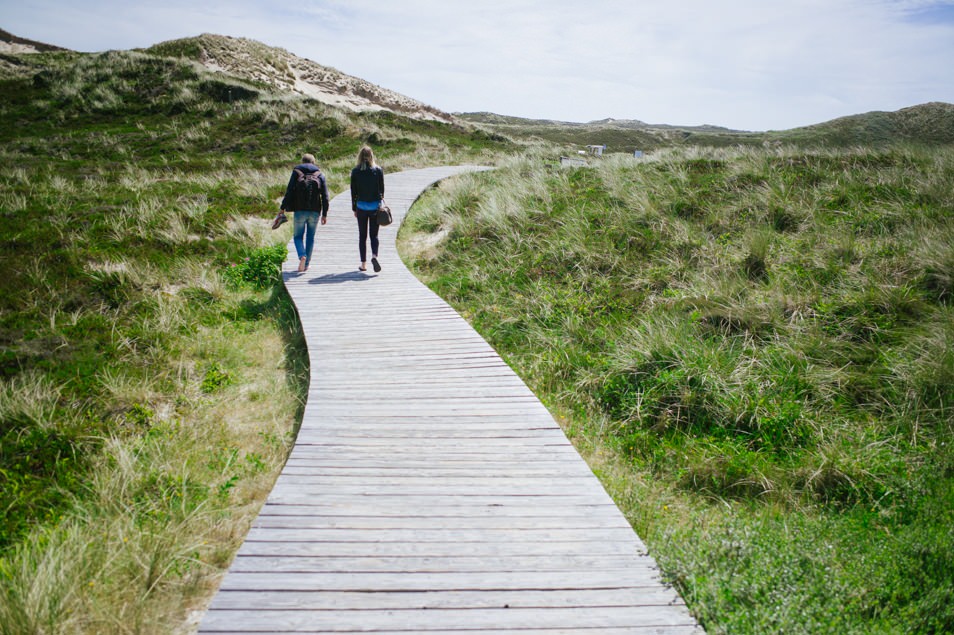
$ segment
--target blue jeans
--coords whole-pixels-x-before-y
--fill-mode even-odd
[[[306,267],[310,262],[314,244],[316,231],[320,217],[320,212],[316,211],[295,211],[293,220],[294,234],[293,238],[298,258],[306,257]],[[303,235],[305,239],[303,242]]]

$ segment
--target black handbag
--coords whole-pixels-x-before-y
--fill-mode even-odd
[[[390,225],[393,221],[391,210],[382,200],[377,212],[377,222],[379,226],[385,226]]]

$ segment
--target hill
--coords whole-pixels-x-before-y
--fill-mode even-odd
[[[934,146],[954,143],[954,104],[939,102],[932,102],[889,112],[877,111],[839,118],[831,121],[772,134],[774,139],[799,143],[808,142],[839,146],[882,145],[899,142],[908,142]]]
[[[607,144],[609,152],[631,153],[635,150],[652,150],[664,147],[697,145],[716,147],[739,146],[756,146],[766,143],[786,143],[807,147],[883,146],[895,143],[911,143],[934,146],[954,143],[954,104],[933,102],[890,112],[873,112],[845,117],[809,126],[783,131],[752,132],[727,129],[716,126],[683,126],[663,124],[649,124],[636,120],[607,119],[583,123],[518,118],[488,113],[464,113],[457,115],[462,119],[517,138],[537,138],[557,143],[581,147],[592,144]]]
[[[197,37],[168,41],[150,47],[146,52],[161,56],[182,57],[194,60],[210,70],[224,73],[279,91],[295,92],[329,105],[353,111],[388,111],[412,118],[450,123],[455,120],[452,116],[416,100],[329,67],[295,55],[281,48],[271,47],[253,40],[208,34],[204,34]]]
[[[18,37],[5,30],[0,29],[0,53],[27,53],[42,52],[59,51],[68,50],[61,47]]]
[[[463,120],[499,133],[519,138],[531,139],[536,138],[554,143],[577,146],[606,144],[609,152],[620,152],[631,153],[636,150],[649,150],[680,145],[693,144],[718,146],[761,143],[764,137],[758,133],[751,133],[712,126],[683,126],[663,124],[648,124],[638,120],[606,119],[582,123],[536,119],[528,119],[483,112],[469,113],[455,113]]]
[[[29,60],[31,54],[55,52],[66,52],[63,48],[18,37],[0,28],[0,78],[25,77],[32,76],[32,64]]]

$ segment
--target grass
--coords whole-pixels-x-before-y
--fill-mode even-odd
[[[37,370],[5,383],[3,418],[5,426],[20,423],[14,447],[32,462],[4,461],[5,547],[1,561],[0,632],[169,632],[177,628],[213,589],[217,574],[229,561],[283,462],[298,418],[307,380],[303,346],[291,302],[276,288],[258,291],[247,286],[235,291],[220,290],[219,298],[197,285],[185,288],[178,297],[156,301],[120,354],[96,371],[89,385],[99,393],[80,410],[62,398],[65,392],[79,393],[74,385],[60,389]],[[163,342],[163,347],[141,345],[145,335]]]
[[[610,158],[589,168],[553,169],[540,156],[518,157],[491,173],[465,176],[432,192],[418,204],[401,231],[402,251],[420,276],[470,320],[556,413],[710,633],[821,632],[841,633],[904,632],[937,633],[954,631],[954,586],[952,404],[950,245],[954,199],[944,184],[954,164],[950,149],[895,148],[804,151],[792,148],[658,151],[646,159]]]
[[[0,78],[0,266],[5,274],[0,280],[0,633],[187,633],[205,606],[284,461],[307,394],[307,358],[295,311],[277,276],[291,229],[268,230],[292,167],[305,150],[316,154],[334,192],[341,192],[357,149],[373,134],[379,159],[386,166],[422,165],[436,160],[475,161],[510,144],[460,127],[336,111],[319,103],[206,71],[192,63],[133,51],[99,54],[54,53],[19,56],[18,74]]]

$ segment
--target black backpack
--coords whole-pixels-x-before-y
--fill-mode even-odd
[[[312,172],[306,172],[302,170],[296,169],[294,171],[297,176],[297,182],[295,188],[295,196],[296,210],[315,211],[322,211],[322,202],[321,198],[322,186],[322,175],[319,169]]]

